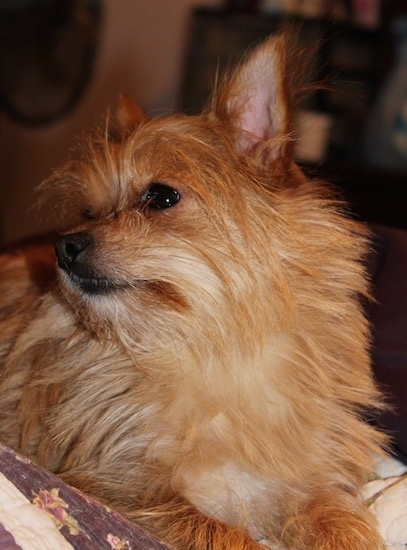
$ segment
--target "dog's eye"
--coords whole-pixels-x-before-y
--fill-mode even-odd
[[[145,206],[151,209],[160,210],[169,208],[173,206],[180,200],[181,196],[179,192],[175,189],[165,184],[159,183],[152,183],[148,189],[141,199]]]

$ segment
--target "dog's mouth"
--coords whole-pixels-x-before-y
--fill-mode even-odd
[[[124,289],[127,285],[123,283],[119,283],[105,278],[95,277],[83,277],[62,267],[65,273],[69,278],[70,283],[81,291],[82,293],[94,296],[97,295],[106,295],[112,292]]]
[[[55,243],[55,248],[63,283],[77,289],[82,293],[89,296],[105,296],[109,294],[131,288],[136,288],[153,293],[165,303],[178,310],[182,311],[189,306],[179,289],[168,281],[143,279],[122,279],[103,276],[103,271],[95,266],[94,249],[95,239],[91,233],[80,232],[63,236]]]

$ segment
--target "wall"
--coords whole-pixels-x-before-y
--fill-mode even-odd
[[[17,125],[4,116],[0,116],[0,242],[10,242],[41,233],[50,229],[50,222],[38,214],[33,206],[35,199],[34,188],[68,157],[79,135],[101,120],[108,107],[115,104],[118,94],[122,91],[132,96],[151,114],[159,114],[176,109],[188,34],[190,11],[193,6],[215,6],[221,4],[221,0],[105,0],[105,14],[98,56],[93,79],[80,102],[66,118],[39,128],[30,128]]]

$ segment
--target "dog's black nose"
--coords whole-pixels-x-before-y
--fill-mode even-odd
[[[57,254],[59,267],[67,271],[73,271],[76,264],[81,263],[85,260],[86,252],[89,252],[93,248],[94,238],[92,234],[84,232],[79,232],[77,233],[69,234],[65,235],[58,239],[55,245],[56,254]]]

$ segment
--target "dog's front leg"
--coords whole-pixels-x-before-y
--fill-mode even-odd
[[[175,497],[167,502],[142,510],[138,510],[129,514],[136,523],[140,524],[160,539],[165,541],[173,550],[262,550],[269,548],[277,549],[275,545],[266,546],[252,539],[247,532],[242,529],[230,526],[220,521],[206,516],[181,497]]]

